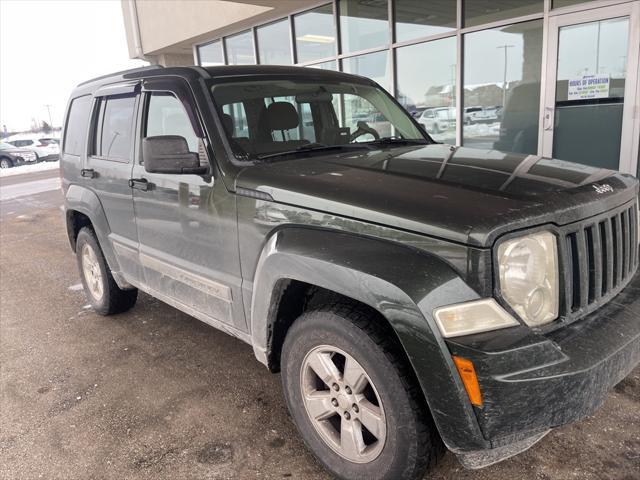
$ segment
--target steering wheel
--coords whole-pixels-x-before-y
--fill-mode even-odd
[[[374,138],[374,140],[379,140],[380,136],[378,132],[367,124],[365,121],[357,121],[357,128],[350,136],[350,142],[352,142],[361,136],[368,134],[372,135]]]

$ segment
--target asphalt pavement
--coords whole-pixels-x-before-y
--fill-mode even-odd
[[[61,212],[62,196],[55,183],[57,171],[0,178],[0,440],[0,479],[29,479],[329,479],[301,442],[285,410],[279,375],[272,375],[254,359],[252,348],[142,293],[132,311],[107,318],[96,315],[88,306],[81,287],[75,261],[67,241]],[[598,413],[570,426],[558,428],[530,450],[500,464],[478,471],[464,471],[452,454],[447,454],[427,478],[442,479],[512,480],[517,479],[604,479],[631,480],[640,478],[640,367],[614,389]]]

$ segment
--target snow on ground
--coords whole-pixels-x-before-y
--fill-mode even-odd
[[[54,162],[42,162],[40,163],[23,165],[6,169],[0,169],[0,177],[6,177],[16,175],[36,172],[59,169],[59,160]]]
[[[17,198],[34,195],[36,194],[59,189],[61,185],[60,178],[56,176],[55,177],[15,184],[5,185],[0,189],[0,201],[13,200]]]

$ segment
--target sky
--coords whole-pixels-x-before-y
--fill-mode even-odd
[[[50,105],[52,124],[56,127],[61,126],[68,98],[72,90],[77,84],[94,77],[120,70],[146,65],[142,61],[129,59],[120,0],[0,0],[0,128],[5,124],[10,132],[31,128],[32,118],[49,122],[49,114],[46,105]]]

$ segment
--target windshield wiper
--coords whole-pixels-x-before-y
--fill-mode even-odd
[[[339,144],[329,145],[318,143],[313,143],[311,144],[303,145],[293,150],[292,150],[257,156],[256,159],[260,161],[277,157],[290,155],[303,152],[310,152],[331,150],[344,149],[363,149],[361,148],[369,149],[367,143],[345,144]]]
[[[365,143],[369,144],[392,145],[425,145],[430,143],[425,139],[408,139],[400,137],[394,136],[384,137],[371,141]]]

